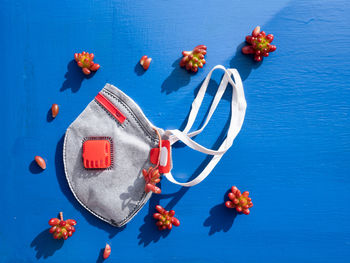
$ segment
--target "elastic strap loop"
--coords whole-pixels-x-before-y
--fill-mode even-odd
[[[244,120],[246,108],[246,101],[244,95],[243,84],[238,72],[236,69],[225,69],[225,67],[218,65],[213,68],[208,74],[200,88],[192,104],[191,111],[188,118],[188,121],[183,131],[176,130],[167,130],[165,133],[168,137],[171,144],[173,144],[179,140],[194,150],[213,156],[209,163],[197,177],[191,181],[186,183],[181,183],[175,180],[171,173],[164,174],[168,180],[176,184],[188,187],[198,184],[206,178],[219,161],[225,152],[232,146],[234,139],[240,131]],[[232,88],[231,113],[230,122],[226,137],[220,146],[218,150],[209,149],[199,144],[190,138],[201,133],[209,122],[229,83]],[[215,69],[220,69],[224,71],[224,75],[218,88],[205,121],[201,128],[195,131],[189,133],[194,123],[201,105],[203,101],[212,73]]]

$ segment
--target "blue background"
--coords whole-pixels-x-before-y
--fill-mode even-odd
[[[116,1],[108,0],[50,1],[0,0],[1,40],[1,121],[0,262],[101,262],[101,250],[108,241],[113,249],[108,262],[349,262],[350,253],[349,196],[350,178],[350,61],[350,6],[347,0],[322,1],[287,0],[197,1]],[[237,68],[242,76],[248,106],[244,125],[233,146],[206,180],[193,188],[181,188],[162,179],[163,195],[155,196],[126,227],[119,229],[100,221],[81,207],[71,194],[64,176],[62,161],[62,140],[65,130],[107,82],[116,85],[136,101],[155,125],[164,128],[182,128],[199,85],[211,68],[218,64]],[[240,53],[243,41],[256,25],[275,35],[276,51],[259,65]],[[185,181],[194,176],[207,160],[204,156],[178,144],[173,151],[176,178]],[[196,140],[210,147],[217,147],[225,134],[222,130],[227,127],[230,94],[227,93],[206,130]],[[53,240],[48,231],[47,221],[61,210],[66,217],[78,220],[77,230],[73,237],[64,242]],[[250,192],[254,205],[249,216],[236,214],[223,206],[227,190],[233,185]],[[182,50],[190,50],[200,43],[208,46],[207,65],[196,74],[189,74],[178,66]],[[168,233],[157,231],[151,216],[157,203],[169,209],[174,208],[182,225]],[[95,54],[95,61],[102,66],[93,76],[86,78],[72,60],[74,53],[86,50]],[[197,125],[205,115],[220,79],[220,74],[214,74]],[[153,58],[150,68],[144,73],[137,61],[145,54]],[[42,155],[47,161],[47,169],[41,172],[33,161],[35,155]],[[60,112],[56,119],[49,118],[52,103],[60,104]]]

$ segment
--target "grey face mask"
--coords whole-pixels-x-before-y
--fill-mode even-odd
[[[159,171],[171,182],[188,187],[197,184],[205,179],[225,153],[231,146],[243,123],[246,106],[242,83],[237,71],[233,69],[226,69],[222,66],[216,66],[210,72],[203,83],[192,106],[187,125],[183,131],[175,130],[164,130],[156,127],[147,119],[137,104],[125,94],[114,86],[107,84],[95,98],[69,127],[66,132],[63,150],[63,156],[66,178],[75,197],[86,209],[99,218],[115,226],[122,226],[129,222],[145,204],[151,196],[152,192],[145,193],[145,181],[142,171],[159,164]],[[231,121],[225,139],[217,150],[208,149],[192,140],[191,137],[197,135],[206,127],[229,82],[232,86]],[[172,167],[171,154],[171,145],[180,140],[192,149],[214,156],[210,162],[194,180],[184,183],[180,183],[175,180],[170,171]],[[207,88],[212,72],[216,69],[221,69],[225,72],[213,101],[206,120],[202,127],[198,131],[189,132],[195,120]]]

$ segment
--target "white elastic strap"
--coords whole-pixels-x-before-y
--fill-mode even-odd
[[[169,136],[170,143],[172,144],[179,140],[188,146],[193,149],[210,155],[214,155],[212,159],[198,176],[192,181],[185,183],[181,183],[175,180],[171,173],[164,174],[168,180],[176,184],[189,187],[197,184],[204,180],[209,174],[219,161],[225,152],[232,146],[234,138],[236,137],[240,130],[244,120],[246,104],[242,82],[238,72],[236,69],[226,69],[222,66],[218,65],[211,70],[204,81],[192,105],[187,124],[184,131],[174,130],[167,130],[165,134]],[[231,117],[227,135],[225,139],[220,146],[218,150],[209,149],[197,143],[190,138],[191,137],[201,133],[208,123],[211,118],[227,87],[229,82],[233,88],[231,104]],[[212,73],[215,69],[222,69],[225,73],[219,86],[210,108],[206,121],[200,129],[190,133],[187,132],[192,128],[207,89]],[[235,82],[231,79],[232,74]]]

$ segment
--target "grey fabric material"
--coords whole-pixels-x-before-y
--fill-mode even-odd
[[[70,187],[74,195],[83,206],[97,217],[115,226],[122,226],[132,219],[152,195],[144,191],[145,183],[142,173],[142,169],[147,169],[151,166],[149,155],[151,148],[158,147],[158,137],[151,124],[136,103],[114,86],[107,83],[101,92],[106,97],[121,111],[126,118],[122,125],[112,116],[95,100],[91,101],[85,109],[69,127],[66,132],[64,143],[63,156],[66,176]],[[84,169],[82,158],[82,143],[86,137],[111,137],[113,146],[113,159],[111,168],[103,170]],[[164,133],[163,129],[159,129],[160,134]]]

